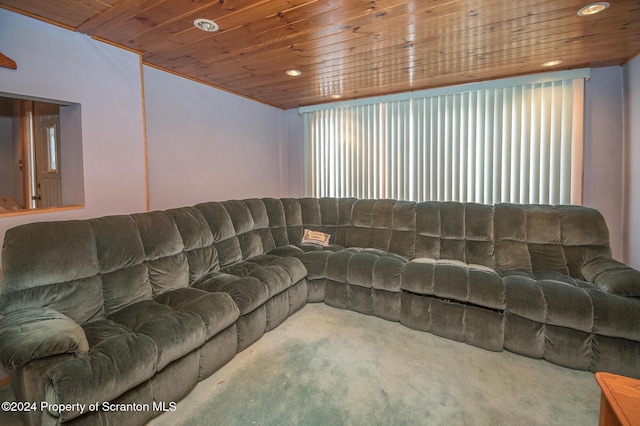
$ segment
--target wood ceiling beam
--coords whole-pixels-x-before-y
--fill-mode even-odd
[[[17,69],[17,65],[15,61],[14,61],[8,57],[1,53],[0,54],[0,66],[3,67],[11,69]]]

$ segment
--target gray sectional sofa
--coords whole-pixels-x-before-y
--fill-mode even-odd
[[[256,199],[213,202],[164,211],[81,220],[27,224],[7,231],[3,247],[3,274],[0,303],[0,362],[12,372],[12,385],[18,401],[33,401],[38,407],[24,413],[25,423],[142,424],[161,413],[161,406],[180,400],[197,384],[310,301],[376,316],[492,351],[506,350],[577,369],[612,372],[640,378],[640,273],[611,258],[608,230],[600,213],[586,207],[500,204],[493,206],[468,203],[320,198]],[[305,229],[331,234],[328,246],[302,242]],[[119,411],[120,404],[137,404],[147,409]],[[88,409],[98,401],[100,410]]]

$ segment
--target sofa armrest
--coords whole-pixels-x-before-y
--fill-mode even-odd
[[[633,297],[640,297],[640,271],[634,269],[624,264],[613,259],[601,257],[596,257],[583,265],[581,271],[586,280],[595,283],[600,288],[610,293],[622,296]]]
[[[21,310],[10,313],[0,319],[0,362],[7,368],[16,369],[33,360],[50,356],[67,353],[83,355],[89,351],[89,345],[85,333],[81,326],[68,317],[50,308],[34,308]]]

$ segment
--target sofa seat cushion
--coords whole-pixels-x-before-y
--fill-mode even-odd
[[[307,270],[299,259],[295,257],[284,257],[268,254],[263,254],[249,259],[246,262],[252,262],[264,267],[269,267],[273,266],[283,268],[291,278],[292,285],[306,277]]]
[[[223,292],[229,294],[238,308],[241,316],[249,313],[265,303],[269,298],[269,289],[265,283],[254,277],[242,277],[218,271],[212,271],[199,279],[192,284],[192,287],[210,292]]]
[[[336,252],[345,249],[346,247],[336,244],[331,244],[324,246],[317,244],[305,243],[301,243],[296,245],[299,248],[304,252],[328,251],[332,252]]]
[[[298,244],[292,244],[280,246],[272,249],[267,252],[267,254],[285,257],[297,257],[300,253],[319,252],[325,251],[330,252],[334,252],[344,250],[345,246],[334,244],[329,244],[328,246],[324,246],[317,244],[302,243]]]
[[[305,252],[304,250],[299,247],[295,245],[283,245],[270,250],[265,254],[284,257],[292,257],[296,256]]]
[[[97,401],[111,401],[154,376],[156,372],[158,356],[157,345],[152,338],[144,334],[130,332],[126,327],[109,320],[99,320],[83,326],[91,347],[87,355],[65,361],[53,368],[48,374],[49,378],[46,388],[46,401],[50,404],[91,404]],[[65,421],[83,414],[77,410],[58,413],[50,410],[52,415]]]
[[[296,255],[297,258],[301,260],[307,270],[307,280],[318,280],[326,278],[326,268],[329,257],[335,252],[326,250],[321,251],[312,251],[306,252]]]
[[[408,260],[401,256],[378,249],[368,248],[349,248],[327,255],[325,271],[326,278],[334,282],[345,283],[356,286],[399,293],[401,288],[401,277],[403,269]],[[322,262],[324,255],[319,255],[317,259],[310,258],[318,263]]]
[[[337,251],[344,250],[343,246],[332,245],[328,247],[324,247],[317,245],[308,244],[299,246],[291,245],[277,247],[266,254],[287,257],[297,257],[303,264],[307,271],[306,279],[311,280],[325,279],[325,270],[328,257],[333,253]]]
[[[211,293],[204,290],[193,288],[181,288],[161,294],[154,299],[157,302],[171,307],[177,311],[186,311],[193,312],[200,316],[206,328],[206,339],[208,340],[234,323],[238,318],[240,313],[238,308],[232,298],[228,293],[220,292]]]
[[[460,261],[443,259],[439,260],[428,258],[416,258],[405,265],[402,277],[402,289],[416,294],[435,296],[442,299],[451,300],[497,310],[505,310],[505,286],[501,277],[492,269],[483,265],[469,264]]]
[[[287,289],[306,277],[307,271],[302,262],[298,259],[294,257],[282,257],[274,255],[263,254],[224,268],[223,272],[242,277],[254,277],[266,284],[269,290],[269,298],[271,298]]]
[[[131,333],[143,334],[151,338],[157,348],[157,370],[159,371],[171,362],[178,359],[201,346],[206,341],[206,328],[203,320],[200,315],[193,311],[189,310],[178,311],[168,305],[162,304],[152,300],[138,302],[128,306],[110,315],[107,319],[125,327]]]

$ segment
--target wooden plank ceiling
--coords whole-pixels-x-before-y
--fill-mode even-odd
[[[640,52],[640,0],[610,0],[611,7],[596,15],[581,17],[576,14],[589,0],[215,0],[0,0],[0,6],[90,35],[95,38],[139,52],[145,63],[284,109],[333,101],[333,96],[349,99],[451,85],[554,70],[621,65]],[[207,33],[195,28],[193,23],[196,18],[210,18],[220,26],[219,32]],[[561,64],[551,68],[540,65],[550,60],[563,60]],[[289,69],[300,69],[302,76],[289,77],[284,72]]]

